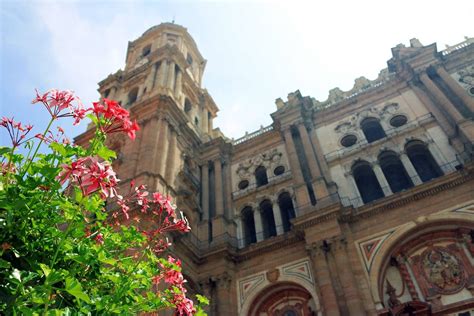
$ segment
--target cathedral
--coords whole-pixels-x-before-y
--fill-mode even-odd
[[[101,97],[119,101],[141,125],[135,141],[115,135],[107,141],[118,156],[113,165],[125,187],[130,180],[171,196],[179,209],[188,218],[192,231],[187,234],[170,236],[174,244],[169,250],[181,258],[190,296],[198,292],[210,298],[209,315],[307,316],[312,315],[474,315],[474,37],[439,52],[436,44],[424,45],[412,38],[408,46],[400,44],[392,48],[390,60],[375,80],[357,78],[351,91],[332,88],[326,100],[320,101],[296,91],[276,100],[271,124],[237,139],[228,138],[212,124],[220,109],[202,83],[206,62],[186,28],[172,23],[164,23],[150,28],[139,38],[128,43],[125,68],[110,75],[98,84]],[[92,129],[76,137],[76,142],[85,144],[93,133]]]

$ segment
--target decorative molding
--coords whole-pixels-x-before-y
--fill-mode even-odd
[[[367,273],[369,274],[371,270],[374,258],[375,258],[382,245],[387,238],[392,235],[395,229],[375,236],[368,237],[370,238],[361,240],[355,242],[359,255],[361,256],[362,262]]]

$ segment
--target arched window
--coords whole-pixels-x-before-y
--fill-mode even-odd
[[[361,123],[361,127],[366,138],[368,143],[370,143],[382,138],[386,137],[386,135],[382,127],[377,119],[373,118],[365,118]]]
[[[272,204],[269,200],[264,200],[264,201],[260,203],[260,207],[262,219],[263,237],[266,238],[277,235],[276,231],[276,227],[274,217],[273,211]]]
[[[407,155],[412,163],[420,178],[424,182],[425,182],[443,175],[443,174],[427,147],[423,142],[419,141],[411,141],[405,145],[405,150]]]
[[[256,179],[257,187],[262,186],[268,184],[268,181],[266,169],[264,166],[258,166],[255,171],[255,175]]]
[[[128,97],[128,105],[130,105],[134,103],[137,99],[138,93],[138,87],[135,87],[129,92]]]
[[[151,44],[150,44],[146,46],[145,46],[142,51],[142,57],[145,57],[149,55],[151,51]]]
[[[192,105],[190,101],[188,101],[190,100],[186,98],[185,101],[184,105],[184,109],[185,113],[189,113],[191,111],[192,107]]]
[[[386,151],[381,153],[378,158],[380,166],[388,182],[391,189],[394,193],[402,191],[407,189],[413,186],[413,184],[405,169],[403,165],[395,153],[391,151]]]
[[[368,203],[375,200],[383,197],[384,195],[379,183],[369,163],[363,161],[359,162],[353,166],[352,170],[354,178],[362,199],[364,203]]]
[[[243,209],[241,213],[242,217],[243,233],[244,242],[245,246],[249,245],[252,243],[256,243],[256,232],[254,219],[253,214],[253,209],[249,206],[248,206]]]
[[[288,192],[284,192],[279,195],[278,199],[278,203],[281,213],[282,223],[284,232],[285,232],[289,231],[291,227],[291,223],[290,220],[294,218],[295,218],[295,211],[293,205],[292,199],[289,193]]]

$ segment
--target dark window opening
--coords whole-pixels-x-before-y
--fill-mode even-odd
[[[151,51],[151,44],[150,44],[146,46],[145,46],[142,51],[142,57],[145,57],[149,55]]]
[[[276,231],[276,227],[274,217],[272,205],[270,201],[268,200],[264,200],[260,205],[260,207],[262,219],[263,237],[266,238],[277,235]]]
[[[290,220],[294,218],[295,218],[295,211],[293,205],[292,199],[289,193],[288,192],[284,192],[279,195],[278,199],[278,203],[281,213],[282,223],[284,232],[285,232],[289,231],[291,227],[291,223]]]
[[[128,105],[130,105],[137,101],[138,93],[138,87],[135,87],[129,92],[128,97]]]
[[[376,177],[374,172],[371,167],[367,162],[358,162],[352,169],[353,175],[358,189],[362,199],[363,203],[368,203],[378,199],[384,197],[384,194]]]
[[[199,125],[199,121],[197,117],[195,117],[194,122],[197,127]]]
[[[238,187],[241,190],[246,189],[249,185],[249,181],[247,180],[243,180],[239,182]]]
[[[106,89],[104,92],[104,98],[108,98],[108,97],[110,93],[111,89]]]
[[[395,115],[390,121],[390,125],[394,127],[399,127],[405,125],[407,122],[407,117],[403,115]]]
[[[428,149],[425,144],[420,141],[412,141],[405,146],[406,153],[412,163],[420,178],[424,182],[425,182],[443,175],[441,170]]]
[[[256,243],[256,235],[255,224],[253,215],[253,211],[251,207],[247,206],[242,211],[242,221],[244,238],[244,242],[245,246],[249,245],[253,243]]]
[[[256,180],[257,186],[258,187],[268,184],[268,179],[266,169],[264,166],[260,166],[256,168],[255,173]]]
[[[354,135],[346,135],[348,136],[344,136],[341,140],[341,145],[345,147],[350,147],[354,145],[357,141],[357,137]]]
[[[186,98],[185,100],[184,109],[185,113],[189,113],[191,111],[192,107],[191,102],[190,103],[189,99]]]
[[[193,63],[193,59],[192,56],[188,53],[186,59],[187,63],[190,65],[194,64]]]
[[[397,156],[394,152],[385,152],[379,155],[379,160],[380,166],[388,182],[392,192],[396,193],[413,187],[413,184],[403,165]]]
[[[371,143],[375,141],[383,138],[387,136],[386,135],[382,127],[377,119],[373,118],[365,118],[361,123],[361,127],[366,138],[368,143]]]
[[[283,166],[279,166],[275,168],[274,171],[274,175],[277,176],[282,175],[285,171],[285,167]]]

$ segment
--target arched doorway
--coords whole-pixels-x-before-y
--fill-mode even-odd
[[[377,311],[379,315],[459,315],[474,307],[474,266],[470,263],[474,261],[474,226],[472,222],[445,219],[442,223],[428,222],[413,229],[391,242],[391,249],[385,253],[384,258],[378,269],[377,289],[383,309]]]
[[[252,303],[248,315],[251,316],[316,316],[316,306],[314,300],[309,292],[304,288],[296,283],[288,282],[279,282],[281,283],[273,284],[262,290]]]

